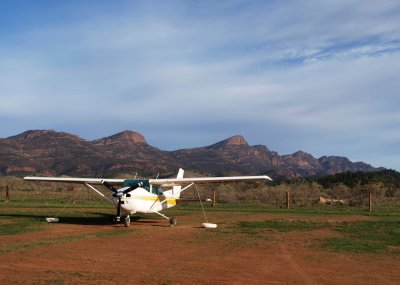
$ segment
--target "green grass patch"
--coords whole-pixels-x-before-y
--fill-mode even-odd
[[[86,209],[65,209],[65,211],[60,212],[52,208],[46,210],[33,208],[17,208],[13,209],[0,209],[0,235],[17,235],[41,230],[46,228],[47,224],[45,220],[46,217],[52,217],[56,216],[60,219],[60,223],[69,224],[94,225],[105,225],[110,224],[113,216],[113,210],[109,211],[104,209],[92,209],[89,211]]]
[[[352,237],[333,237],[325,240],[321,245],[325,248],[329,248],[335,251],[340,252],[363,253],[371,253],[382,252],[385,250],[385,246],[381,244],[363,240],[355,239]]]
[[[390,251],[400,253],[400,220],[387,220],[383,219],[376,221],[344,222],[338,225],[337,230],[345,235],[342,237],[333,237],[325,240],[322,244],[336,251],[342,252],[377,253],[381,252],[381,253]]]
[[[222,203],[216,205],[218,206],[213,207],[209,204],[205,204],[204,207],[207,212],[238,212],[261,213],[288,214],[295,214],[307,216],[323,215],[340,216],[353,215],[376,216],[395,216],[400,217],[400,208],[383,208],[377,208],[373,211],[369,212],[367,207],[357,207],[341,205],[328,205],[293,206],[291,209],[275,205],[253,204]],[[176,209],[182,212],[187,211],[201,211],[200,204],[192,202],[194,203],[187,203],[180,205],[172,209]]]
[[[43,223],[42,221],[36,218],[17,218],[13,217],[1,216],[0,219],[3,223],[0,223],[0,235],[13,235],[31,232],[40,230]]]
[[[296,231],[308,231],[313,230],[327,226],[327,223],[323,223],[311,221],[298,220],[278,219],[272,219],[274,220],[256,221],[244,221],[239,223],[238,226],[243,229],[272,229],[283,232]]]
[[[35,199],[13,199],[11,203],[0,203],[0,208],[8,208],[23,207],[46,208],[62,208],[66,207],[71,208],[109,208],[113,206],[107,202],[101,201],[85,200],[74,203],[70,201],[61,202],[60,199],[49,199],[43,200]]]
[[[129,234],[131,233],[141,231],[136,229],[117,229],[113,230],[100,231],[98,232],[79,235],[51,238],[43,239],[39,241],[9,246],[0,247],[0,254],[4,253],[15,252],[19,252],[25,249],[28,249],[36,247],[46,246],[67,243],[86,239],[93,238],[99,238],[112,236]]]

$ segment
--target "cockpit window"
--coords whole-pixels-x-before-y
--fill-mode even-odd
[[[158,195],[162,194],[162,191],[160,187],[156,186],[151,186],[152,190],[151,188],[151,193]]]
[[[150,189],[149,185],[150,186],[148,182],[149,181],[145,179],[141,179],[131,180],[128,179],[123,181],[122,187],[130,187],[138,184],[139,183],[143,183],[142,189],[143,188],[145,188],[148,192]]]

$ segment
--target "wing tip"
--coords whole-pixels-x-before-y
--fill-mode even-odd
[[[265,180],[273,181],[273,179],[266,175],[264,176]]]

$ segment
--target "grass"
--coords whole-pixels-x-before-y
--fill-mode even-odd
[[[245,221],[238,223],[239,228],[246,229],[265,229],[263,228],[273,229],[281,232],[298,231],[308,231],[328,226],[327,223],[323,223],[310,221],[298,220],[272,219],[274,220],[256,221],[251,221],[253,222]]]
[[[0,224],[0,236],[5,235],[13,235],[36,231],[40,230],[42,225],[43,225],[43,222],[36,218],[21,218],[2,216],[0,218],[1,223]]]
[[[400,208],[376,208],[373,212],[369,212],[364,208],[341,206],[314,206],[296,207],[289,209],[263,205],[218,204],[215,208],[205,204],[206,212],[220,212],[228,214],[233,213],[261,213],[278,215],[282,213],[282,218],[262,221],[241,221],[231,228],[224,227],[215,232],[223,234],[227,229],[230,234],[237,233],[245,233],[265,238],[265,228],[279,232],[301,231],[305,232],[321,228],[328,229],[336,232],[339,236],[324,239],[319,241],[321,248],[342,252],[371,253],[395,252],[400,254]],[[43,219],[50,216],[57,215],[63,223],[78,224],[104,225],[109,223],[110,219],[115,213],[115,209],[105,204],[101,201],[95,202],[68,204],[66,208],[64,203],[53,201],[45,205],[28,200],[9,203],[0,203],[0,235],[15,235],[43,230],[47,226]],[[315,217],[320,218],[326,216],[348,216],[357,215],[374,217],[374,221],[341,222],[333,223],[313,221],[309,218]],[[188,216],[201,213],[201,207],[197,204],[183,204],[165,211],[166,216]],[[117,234],[112,231],[97,232],[98,237]],[[148,218],[158,218],[158,214],[144,216]],[[45,241],[44,244],[50,244],[54,241]],[[88,238],[87,235],[79,238]],[[59,240],[53,242],[63,242]],[[289,214],[290,219],[286,218]]]
[[[14,205],[14,208],[0,208],[0,236],[5,235],[15,235],[38,231],[45,229],[47,224],[44,220],[47,217],[52,217],[57,216],[65,224],[78,224],[101,225],[109,224],[114,213],[113,209],[94,208],[89,209],[87,208],[64,208],[66,209],[53,208],[31,207],[28,208],[20,207]]]
[[[204,206],[207,212],[238,212],[261,213],[294,214],[303,216],[326,215],[338,216],[349,215],[383,216],[396,216],[400,217],[400,207],[376,207],[372,213],[368,211],[367,207],[355,207],[336,205],[329,206],[325,205],[294,206],[289,209],[280,206],[259,204],[245,204],[225,203],[221,203],[214,207],[209,204],[205,204]],[[189,203],[180,205],[176,208],[172,209],[179,209],[179,211],[202,211],[198,203]]]
[[[299,231],[310,231],[321,228],[332,230],[340,234],[340,236],[327,238],[320,240],[320,246],[321,248],[339,252],[362,253],[388,253],[386,252],[400,253],[400,220],[393,218],[391,219],[384,218],[373,221],[342,222],[333,224],[322,222],[315,222],[307,220],[299,220],[277,219],[251,222],[245,221],[237,223],[242,232],[253,234],[258,234],[261,229],[272,229],[280,232]]]
[[[0,203],[0,208],[30,207],[39,208],[62,208],[66,207],[71,208],[108,208],[113,205],[107,203],[100,200],[94,200],[78,201],[74,203],[70,201],[61,202],[60,199],[49,199],[45,201],[38,199],[33,199],[27,198],[25,199],[13,199],[11,203]]]
[[[327,239],[322,242],[322,245],[330,248],[336,251],[343,252],[350,252],[359,253],[363,252],[368,253],[381,253],[390,251],[393,252],[400,253],[400,221],[392,220],[380,220],[376,221],[363,221],[348,223],[344,222],[339,225],[337,230],[345,235],[341,237],[334,237]]]
[[[80,240],[92,238],[97,238],[129,234],[134,232],[138,232],[140,230],[132,229],[124,229],[122,230],[112,230],[100,231],[93,233],[61,237],[43,239],[39,241],[36,241],[17,245],[7,246],[0,247],[0,254],[4,253],[15,252],[19,252],[22,250],[36,247],[53,245],[66,243]]]

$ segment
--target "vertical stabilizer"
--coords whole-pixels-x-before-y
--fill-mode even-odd
[[[184,174],[184,171],[181,167],[178,172],[177,176],[178,180],[179,178],[183,178]]]
[[[176,198],[179,198],[180,196],[181,188],[183,187],[179,186],[173,186],[173,193]],[[181,167],[178,172],[177,176],[178,180],[179,178],[183,178],[184,174],[184,171]]]

